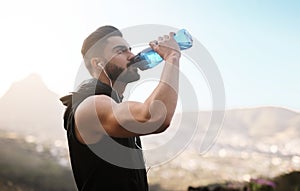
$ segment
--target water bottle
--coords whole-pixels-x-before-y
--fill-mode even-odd
[[[163,61],[163,60],[158,53],[153,50],[153,49],[149,47],[143,50],[134,57],[127,65],[127,67],[133,65],[134,63],[136,67],[142,70],[144,70],[149,69],[154,67]],[[191,36],[186,29],[181,29],[174,35],[174,39],[175,39],[179,46],[180,50],[184,50],[189,48],[192,47],[193,41],[192,37]]]

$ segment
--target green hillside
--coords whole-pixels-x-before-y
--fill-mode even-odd
[[[46,149],[42,152],[35,151],[36,145],[32,143],[27,143],[23,140],[6,138],[0,137],[0,190],[3,191],[9,190],[12,191],[16,190],[20,191],[41,191],[39,190],[48,191],[70,191],[75,190],[74,183],[70,169],[70,168],[59,165],[54,157],[50,155],[49,149]]]

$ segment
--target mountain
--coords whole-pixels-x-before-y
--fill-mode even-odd
[[[235,134],[240,136],[247,137],[253,140],[253,142],[262,141],[266,142],[281,143],[288,141],[292,139],[299,139],[300,135],[300,113],[295,112],[284,108],[274,107],[261,107],[259,108],[232,110],[227,111],[224,122],[224,128],[222,129],[224,137]]]
[[[154,145],[159,143],[162,144],[161,141],[166,141],[170,135],[174,136],[178,130],[182,131],[176,144],[183,145],[188,141],[187,138],[193,139],[192,146],[198,147],[205,137],[216,138],[216,143],[224,145],[224,144],[234,146],[249,145],[254,146],[261,143],[270,145],[274,144],[277,145],[289,143],[294,140],[300,142],[300,113],[295,112],[284,108],[268,106],[270,107],[264,107],[240,109],[225,110],[223,123],[216,127],[210,124],[211,117],[211,113],[207,111],[179,113],[175,115],[171,125],[165,134],[159,135],[154,135],[149,138],[145,137],[145,142]]]
[[[64,109],[63,105],[59,102],[59,96],[47,88],[39,75],[35,74],[31,74],[23,80],[13,83],[9,89],[0,100],[0,129],[4,129],[19,134],[31,135],[43,139],[63,139],[65,135],[62,126],[62,117]]]

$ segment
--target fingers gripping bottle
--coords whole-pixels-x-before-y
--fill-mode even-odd
[[[158,53],[153,50],[153,49],[149,47],[143,50],[139,53],[129,62],[127,66],[130,66],[134,64],[135,66],[141,70],[146,70],[152,68],[156,66],[163,61],[163,60]],[[175,39],[179,46],[180,50],[184,50],[189,48],[192,47],[193,43],[193,40],[191,36],[187,30],[183,29],[181,29],[174,35],[174,39]]]

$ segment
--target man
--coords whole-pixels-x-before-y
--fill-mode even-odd
[[[86,67],[93,78],[82,83],[76,92],[60,99],[67,107],[64,116],[64,126],[67,131],[68,140],[71,163],[74,176],[79,191],[96,191],[103,190],[118,191],[122,190],[135,191],[144,191],[148,190],[148,186],[146,174],[139,136],[164,132],[169,126],[176,108],[178,87],[179,67],[179,61],[181,54],[178,45],[173,37],[174,33],[160,37],[156,40],[149,43],[152,49],[156,51],[165,61],[165,65],[161,77],[160,81],[157,86],[149,96],[144,103],[129,101],[121,102],[126,85],[131,82],[139,80],[140,76],[136,67],[134,64],[130,66],[128,64],[134,56],[127,42],[123,39],[122,34],[118,29],[112,26],[104,26],[99,28],[85,39],[82,48],[82,53]],[[121,145],[121,147],[114,145]]]

